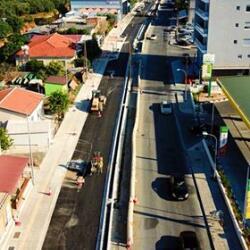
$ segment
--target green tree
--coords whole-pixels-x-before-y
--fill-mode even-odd
[[[27,62],[26,65],[26,70],[35,73],[39,72],[42,69],[44,69],[44,65],[42,61],[32,60],[31,60]]]
[[[6,150],[10,148],[13,144],[13,139],[10,138],[8,134],[6,129],[4,128],[0,128],[0,142],[1,148],[2,150]]]
[[[13,15],[8,17],[7,18],[6,22],[12,27],[13,31],[14,32],[19,33],[24,24],[24,23],[23,19],[18,17],[18,16]]]
[[[63,64],[61,62],[53,61],[51,62],[50,62],[48,66],[46,68],[46,74],[49,75],[65,75],[65,72]]]
[[[12,28],[7,22],[0,20],[0,38],[4,38],[12,32]]]
[[[24,36],[16,33],[8,37],[8,41],[5,45],[5,46],[0,49],[0,60],[4,60],[3,61],[10,59],[10,57],[14,55],[21,47],[23,45],[27,42],[27,37]]]
[[[52,113],[57,115],[56,116],[57,120],[60,121],[63,119],[64,115],[64,114],[68,108],[70,102],[69,98],[68,93],[62,92],[64,91],[55,91],[50,95],[48,101],[49,99],[49,106]]]

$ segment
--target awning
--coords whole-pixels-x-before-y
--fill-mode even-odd
[[[188,17],[187,12],[186,10],[182,10],[178,12],[178,19],[188,18],[186,17]]]
[[[250,76],[224,76],[226,77],[221,77],[217,78],[217,81],[222,88],[225,94],[226,95],[233,106],[238,112],[242,119],[250,129],[250,87],[249,89],[250,83]]]

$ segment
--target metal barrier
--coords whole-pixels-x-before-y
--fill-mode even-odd
[[[97,239],[96,250],[104,249],[104,243],[105,233],[107,236],[106,249],[110,248],[109,247],[109,243],[111,235],[111,228],[112,224],[114,203],[116,202],[118,186],[118,182],[117,180],[119,176],[120,166],[121,150],[122,140],[120,143],[121,131],[124,131],[124,122],[126,121],[124,117],[125,109],[127,102],[127,95],[129,79],[128,76],[130,61],[131,59],[129,58],[127,67],[125,83],[124,87],[119,111],[118,116],[116,123],[116,129],[113,138],[113,146],[111,152],[107,170],[107,174],[105,182],[104,196],[102,205],[100,221],[100,225]],[[108,229],[106,233],[105,229],[108,224]],[[111,183],[114,184],[111,188]],[[108,213],[110,217],[107,218]]]

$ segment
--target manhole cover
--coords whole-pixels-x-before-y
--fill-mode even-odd
[[[19,238],[19,237],[21,233],[22,232],[15,232],[14,235],[13,239],[14,238]]]
[[[141,134],[141,136],[144,136],[144,134]]]
[[[16,248],[12,246],[7,249],[9,250],[14,250]]]
[[[198,147],[195,148],[196,151],[200,151],[200,148]]]

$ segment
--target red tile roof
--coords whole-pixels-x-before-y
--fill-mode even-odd
[[[47,35],[37,35],[33,36],[29,44],[28,43],[29,49],[29,57],[33,58],[40,57],[73,57],[75,54],[75,49],[73,48],[73,44],[79,42],[81,38],[81,35],[61,35],[57,33],[53,33],[55,34]],[[17,52],[17,56],[22,56],[24,51],[20,50]]]
[[[20,88],[11,88],[9,89],[0,91],[0,108],[3,109],[22,114],[27,115],[28,115],[32,114],[34,110],[35,110],[42,100],[43,99],[43,95],[27,90]],[[2,95],[2,100],[1,98]]]
[[[61,85],[65,85],[66,83],[66,77],[64,76],[49,76],[45,81],[45,83],[52,83]]]
[[[29,159],[26,157],[19,157],[13,156],[1,155],[0,158],[0,192],[7,193],[12,193],[14,192],[16,187],[17,187],[18,181],[22,174],[26,165],[28,164]]]
[[[3,98],[4,99],[6,95],[7,97],[8,93],[13,89],[9,88],[1,91],[0,92],[0,100],[1,102]]]

